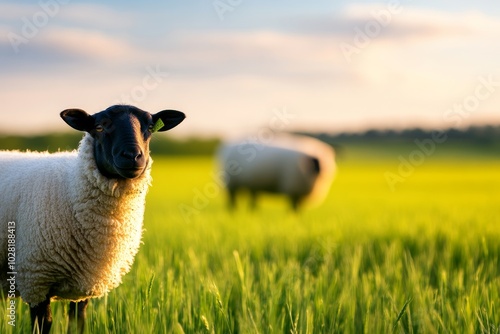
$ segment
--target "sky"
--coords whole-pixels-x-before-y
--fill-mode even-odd
[[[165,109],[177,109],[186,113],[187,120],[171,133],[178,136],[219,136],[230,138],[272,130],[338,132],[378,128],[431,127],[435,128],[464,127],[474,124],[500,124],[500,5],[493,1],[430,1],[394,0],[384,1],[214,0],[168,1],[115,1],[99,2],[66,0],[14,1],[0,0],[0,133],[29,134],[70,130],[57,114],[66,108],[81,108],[92,114],[118,103],[131,104],[153,113]]]

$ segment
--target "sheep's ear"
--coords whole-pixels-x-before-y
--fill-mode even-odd
[[[93,128],[94,124],[94,118],[83,110],[79,109],[66,109],[60,113],[61,118],[70,126],[75,129],[81,131],[89,131]]]
[[[185,114],[179,111],[173,110],[164,110],[152,115],[154,123],[154,132],[158,131],[160,132],[169,130],[173,128],[182,122],[185,118]]]

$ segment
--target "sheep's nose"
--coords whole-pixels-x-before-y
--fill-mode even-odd
[[[138,161],[143,157],[143,153],[139,149],[136,149],[132,150],[124,151],[121,153],[122,157],[123,157],[129,160]]]
[[[137,149],[133,149],[131,150],[127,150],[122,152],[121,155],[122,157],[127,159],[128,160],[138,162],[143,158],[143,153],[141,150]]]

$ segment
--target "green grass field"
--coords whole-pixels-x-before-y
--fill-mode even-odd
[[[213,175],[214,165],[210,158],[156,158],[154,166],[154,181],[148,197],[144,241],[131,272],[125,276],[122,285],[105,297],[93,300],[89,307],[88,333],[500,333],[500,157],[466,154],[436,154],[429,157],[392,191],[385,179],[386,172],[398,172],[398,154],[405,156],[411,152],[408,147],[398,151],[388,151],[377,160],[374,151],[360,148],[349,150],[339,159],[337,176],[329,196],[323,205],[297,215],[290,212],[287,201],[281,198],[263,197],[257,212],[250,212],[245,198],[235,213],[227,213],[224,194]],[[15,330],[0,319],[0,333],[29,333],[29,311],[27,306],[18,301],[18,323]],[[54,305],[54,333],[65,332],[67,303],[57,301]]]

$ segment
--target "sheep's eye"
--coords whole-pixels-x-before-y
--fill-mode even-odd
[[[102,132],[104,129],[105,128],[101,125],[96,125],[95,129],[97,133],[98,132]]]

